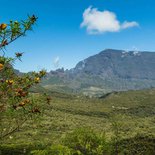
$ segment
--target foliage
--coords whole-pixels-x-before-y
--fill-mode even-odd
[[[45,149],[46,150],[37,150],[31,151],[31,154],[34,155],[72,155],[74,153],[73,150],[65,146],[61,145],[54,145],[50,147]]]
[[[27,154],[25,155],[29,154],[32,150],[42,149],[45,149],[45,145],[44,145],[40,143],[36,144],[38,143],[32,143],[34,144],[30,143],[26,143],[24,144],[4,144],[0,146],[0,155],[2,154],[3,155],[22,155]]]
[[[0,113],[1,111],[0,118],[1,116],[0,124],[1,128],[0,129],[0,138],[4,138],[4,137],[8,136],[16,131],[18,131],[21,126],[28,120],[33,117],[33,114],[37,114],[42,113],[38,106],[36,102],[35,104],[31,97],[29,89],[33,86],[39,83],[40,83],[41,78],[45,77],[46,71],[44,70],[39,71],[41,72],[33,72],[29,74],[18,75],[15,71],[13,67],[13,66],[17,59],[18,60],[22,61],[21,60],[23,53],[18,53],[20,52],[15,53],[15,58],[5,57],[5,48],[11,43],[20,37],[25,36],[25,35],[28,30],[32,30],[32,27],[35,23],[37,19],[38,18],[33,15],[32,16],[28,16],[28,19],[20,22],[11,20],[9,24],[5,24],[5,23],[0,24],[0,52],[1,50],[0,57]],[[49,98],[46,100],[49,102]],[[5,121],[6,119],[7,117],[7,121]]]
[[[81,129],[77,129],[71,133],[67,135],[63,141],[64,145],[69,147],[70,148],[71,148],[80,154],[85,155],[97,155],[108,154],[109,148],[109,146],[106,140],[104,135],[97,135],[93,130],[86,128],[79,128]]]
[[[113,147],[112,151],[113,149],[113,154],[116,154],[117,155],[119,150],[120,144],[119,146],[119,142],[121,138],[121,128],[120,130],[121,124],[117,122],[113,117],[111,121],[112,121],[112,127],[111,128],[113,132],[113,136],[111,140],[111,142]]]
[[[59,144],[47,144],[49,145],[43,144],[35,144],[37,143],[31,144],[20,144],[2,145],[0,146],[1,154],[14,155],[19,155],[23,154],[28,155],[77,155],[112,155],[116,154],[123,155],[140,155],[144,154],[149,155],[153,155],[155,152],[155,137],[154,137],[150,135],[136,135],[135,137],[120,139],[117,142],[119,146],[118,150],[115,150],[115,144],[114,144],[112,139],[108,140],[105,136],[101,135],[100,135],[96,132],[90,129],[86,128],[79,128],[81,129],[77,129],[72,132],[67,134],[62,140]]]
[[[66,147],[70,149],[70,146],[66,145],[64,141],[67,138],[60,139],[68,133],[66,137],[70,138],[70,134],[72,135],[75,129],[86,127],[92,129],[94,134],[100,137],[100,133],[106,133],[106,141],[109,145],[109,151],[113,150],[112,151],[112,155],[115,150],[115,146],[114,139],[118,132],[119,137],[116,141],[118,145],[118,151],[120,155],[126,154],[130,155],[135,153],[129,153],[137,149],[137,155],[143,154],[147,147],[147,152],[155,150],[154,147],[155,128],[154,124],[155,116],[151,114],[155,106],[155,89],[151,89],[149,90],[133,91],[114,93],[111,94],[104,99],[100,98],[91,98],[55,92],[48,92],[52,97],[52,104],[45,106],[45,104],[38,100],[40,95],[36,94],[33,99],[35,103],[36,101],[42,107],[40,109],[45,108],[43,115],[37,124],[36,120],[33,125],[29,120],[19,132],[14,134],[12,139],[9,137],[3,140],[3,144],[7,147],[2,148],[2,154],[7,154],[3,150],[12,151],[11,155],[15,152],[18,152],[19,145],[21,144],[25,145],[28,143],[38,143],[42,142],[46,147],[31,148],[31,150],[37,150],[41,152],[45,151],[46,152],[51,150],[51,146],[55,148],[55,151],[61,145]],[[136,113],[131,111],[132,110],[141,108],[144,104],[150,110],[147,110],[144,106],[143,111],[143,116]],[[134,138],[137,133],[140,135],[144,135],[148,137],[147,135],[152,135],[152,138],[137,140]],[[16,146],[16,151],[10,147],[13,143],[15,148]],[[104,115],[100,115],[100,113],[104,113],[109,117],[104,117]],[[109,119],[112,114],[114,120]],[[111,127],[111,122],[115,123]],[[21,155],[21,152],[16,154]],[[116,129],[115,124],[117,127]],[[145,136],[138,136],[143,137]]]
[[[37,154],[42,155],[54,154],[52,155],[95,155],[110,154],[110,149],[109,145],[105,140],[105,136],[101,135],[100,136],[96,134],[93,130],[86,128],[79,128],[81,129],[77,129],[71,133],[68,133],[62,141],[62,144],[54,145],[45,149],[46,150],[37,150],[30,152],[35,155]]]
[[[123,139],[119,141],[119,145],[121,146],[119,150],[120,155],[121,154],[132,155],[134,154],[135,155],[151,155],[155,154],[155,137],[154,137],[150,135],[136,135],[135,137],[131,138]]]

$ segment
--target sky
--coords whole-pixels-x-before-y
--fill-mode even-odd
[[[155,51],[155,0],[80,0],[5,0],[0,0],[0,23],[6,23],[12,20],[18,20],[18,21],[26,19],[28,14],[30,15],[35,14],[38,18],[37,24],[34,26],[33,31],[27,33],[27,37],[20,38],[6,48],[6,56],[13,56],[15,52],[25,52],[22,58],[22,62],[19,61],[15,63],[15,68],[23,72],[34,71],[38,71],[45,68],[48,71],[63,67],[67,69],[73,68],[80,61],[88,57],[96,54],[105,49],[137,50],[140,51]]]

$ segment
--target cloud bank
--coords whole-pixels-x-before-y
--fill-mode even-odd
[[[118,20],[116,14],[112,12],[108,11],[100,11],[96,8],[92,8],[91,6],[84,11],[83,16],[83,21],[80,26],[81,28],[86,27],[88,33],[91,34],[101,34],[107,32],[118,32],[124,29],[130,28],[132,27],[136,27],[140,25],[135,21],[130,22],[126,21],[125,21],[122,23]]]

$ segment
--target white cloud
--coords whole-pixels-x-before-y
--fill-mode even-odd
[[[57,67],[55,68],[59,67],[60,58],[57,56],[54,60],[54,67]]]
[[[136,27],[140,25],[136,22],[134,20],[133,22],[129,22],[125,21],[122,25],[122,27],[121,25],[122,29],[131,28],[132,27]]]
[[[139,25],[138,23],[134,21],[130,22],[126,21],[121,24],[119,20],[117,18],[116,14],[112,12],[108,11],[100,11],[96,8],[94,8],[90,7],[86,9],[83,14],[83,21],[80,26],[82,27],[86,27],[88,33],[91,34],[100,34],[106,32],[117,32],[123,29],[124,29],[137,26]]]

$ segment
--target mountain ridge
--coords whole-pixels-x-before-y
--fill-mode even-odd
[[[136,51],[128,51],[112,49],[106,49],[79,62],[77,64],[75,67],[69,70],[65,70],[62,68],[52,71],[48,72],[46,78],[43,80],[41,85],[46,89],[60,91],[60,92],[79,93],[92,96],[93,95],[101,95],[108,92],[117,91],[136,90],[155,87],[155,52],[143,51],[142,52]]]

